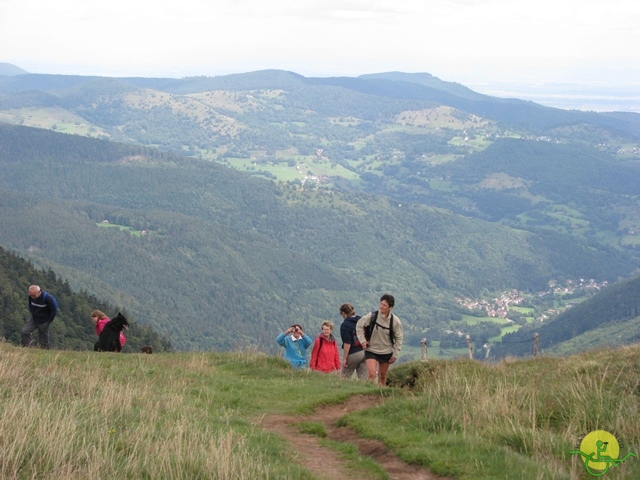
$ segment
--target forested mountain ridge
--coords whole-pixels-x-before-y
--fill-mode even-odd
[[[85,292],[74,292],[67,281],[62,280],[51,270],[37,270],[30,263],[0,247],[0,337],[19,346],[21,342],[21,331],[29,315],[27,304],[27,289],[32,284],[41,285],[43,289],[55,297],[59,306],[59,311],[51,327],[51,336],[52,348],[72,350],[92,350],[97,338],[94,325],[90,318],[91,312],[96,309],[104,312],[108,315],[115,316],[120,309],[108,304]],[[169,339],[160,337],[149,325],[141,325],[123,309],[122,311],[128,318],[130,326],[126,333],[127,340],[123,352],[139,352],[142,346],[149,345],[157,352],[173,350]],[[37,331],[34,335],[37,344]]]
[[[12,64],[0,62],[0,76],[9,76],[27,74],[28,72]]]
[[[426,73],[391,72],[354,77],[308,78],[292,72],[267,70],[215,77],[163,78],[112,78],[32,74],[0,76],[0,116],[8,122],[154,147],[164,151],[210,160],[271,179],[344,190],[381,191],[395,200],[443,207],[460,214],[536,232],[541,228],[624,249],[637,250],[640,243],[640,203],[633,178],[640,178],[640,114],[565,111],[514,99],[502,99],[479,94],[457,83],[444,81]],[[471,165],[473,175],[463,172]]]
[[[563,111],[518,100],[493,98],[426,74],[387,73],[335,78],[307,78],[292,72],[270,70],[245,74],[177,79],[115,78],[28,74],[0,77],[0,119],[12,123],[122,142],[130,145],[20,130],[3,130],[7,179],[0,179],[7,216],[0,220],[10,227],[0,243],[112,300],[178,338],[177,348],[231,348],[249,343],[269,346],[274,332],[293,310],[298,319],[333,318],[335,298],[344,296],[361,310],[372,308],[383,289],[403,292],[408,310],[399,312],[414,326],[417,337],[425,326],[442,326],[462,313],[452,298],[515,287],[536,292],[552,278],[592,278],[612,281],[632,274],[637,267],[640,244],[640,114]],[[270,183],[222,168],[219,164],[275,181]],[[57,217],[64,229],[41,224],[42,220]],[[201,299],[216,298],[215,314]],[[387,271],[374,260],[383,258],[393,267]],[[92,228],[106,219],[113,228]],[[221,332],[222,316],[233,326]]]
[[[393,116],[406,111],[418,111],[440,106],[454,107],[462,114],[471,114],[500,123],[507,129],[513,124],[521,126],[521,133],[547,134],[560,127],[587,125],[604,129],[614,129],[617,135],[638,140],[640,133],[637,129],[640,115],[627,113],[602,113],[560,110],[517,99],[503,99],[478,93],[458,83],[443,81],[429,74],[393,72],[350,77],[308,78],[292,72],[272,70],[212,77],[189,77],[181,79],[155,78],[121,78],[42,74],[0,75],[0,105],[1,109],[35,107],[46,98],[45,107],[53,105],[87,117],[85,121],[98,120],[94,126],[109,125],[108,111],[120,110],[121,127],[135,119],[134,110],[144,110],[148,117],[152,110],[167,107],[198,122],[201,112],[193,111],[195,103],[208,108],[208,114],[227,113],[250,128],[261,115],[263,119],[306,117],[312,126],[331,125],[331,116],[349,117],[361,125],[367,121],[377,120],[383,123],[395,123]],[[247,112],[237,108],[243,105],[258,116],[236,115]],[[220,92],[227,92],[226,98],[221,101]],[[13,110],[16,120],[20,119],[20,113]],[[198,126],[207,128],[207,119]],[[349,129],[336,129],[348,134]],[[135,98],[128,97],[134,91]]]
[[[420,336],[426,327],[443,328],[451,319],[461,319],[461,309],[452,298],[505,288],[540,289],[551,278],[594,277],[612,279],[631,274],[638,261],[621,250],[590,245],[555,232],[528,233],[417,204],[400,204],[380,195],[299,188],[293,184],[270,182],[207,161],[187,159],[150,149],[43,130],[0,124],[0,192],[0,244],[56,272],[98,297],[124,306],[135,318],[167,334],[177,349],[230,348],[253,345],[270,350],[275,333],[294,321],[303,322],[312,333],[322,319],[336,319],[337,305],[346,301],[354,303],[361,314],[375,307],[380,294],[389,291],[398,297],[397,313],[407,324],[407,334]]]

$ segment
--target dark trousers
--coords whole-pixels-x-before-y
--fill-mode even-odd
[[[29,320],[25,324],[22,330],[22,346],[26,347],[30,346],[33,340],[33,332],[38,329],[38,339],[41,348],[46,349],[50,349],[50,326],[52,322],[49,322],[38,324],[34,322],[33,317],[29,317]]]

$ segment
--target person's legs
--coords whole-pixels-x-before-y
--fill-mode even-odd
[[[33,338],[32,333],[36,330],[37,326],[30,315],[29,318],[23,327],[22,332],[22,338],[21,342],[23,347],[29,347],[32,342]]]
[[[356,369],[356,374],[358,379],[364,380],[368,378],[368,369],[364,356],[364,351],[363,351],[359,353],[363,354],[362,355]]]
[[[353,372],[355,371],[356,365],[353,360],[354,355],[353,354],[349,355],[348,355],[346,360],[347,362],[347,366],[342,365],[341,372],[341,376],[348,379],[352,377]]]
[[[390,365],[388,362],[380,362],[379,365],[379,375],[378,384],[381,386],[386,386],[387,373]]]
[[[376,382],[378,361],[374,358],[368,358],[367,360],[366,358],[366,363],[368,374],[368,380],[374,383]]]
[[[343,364],[341,371],[341,375],[345,378],[352,378],[353,373],[357,368],[358,374],[358,378],[363,379],[367,379],[367,374],[366,365],[364,362],[364,351],[360,351],[355,353],[349,354],[347,357],[347,364],[346,368]],[[364,375],[362,374],[362,370],[364,370]]]
[[[40,347],[44,349],[50,349],[50,328],[51,322],[41,324],[37,324]]]

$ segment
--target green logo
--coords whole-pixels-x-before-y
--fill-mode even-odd
[[[620,452],[620,446],[616,438],[609,432],[602,430],[596,430],[586,435],[580,445],[580,450],[573,450],[568,453],[573,454],[578,454],[582,456],[587,472],[593,476],[601,476],[605,474],[611,466],[617,466],[626,460],[630,457],[638,457],[635,453],[629,452],[623,458],[619,458]]]

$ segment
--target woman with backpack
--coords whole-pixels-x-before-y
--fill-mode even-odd
[[[365,359],[368,371],[368,379],[375,383],[377,371],[378,383],[381,387],[386,385],[387,374],[390,364],[397,360],[403,344],[403,331],[400,319],[391,313],[395,303],[394,296],[385,293],[380,299],[379,310],[365,315],[357,322],[356,329],[357,336],[361,339],[362,346],[365,350]]]
[[[332,333],[334,326],[332,322],[328,321],[324,321],[321,326],[321,333],[316,339],[313,346],[311,357],[310,368],[313,370],[329,373],[336,371],[340,371],[341,365],[337,342]]]
[[[358,379],[367,379],[368,375],[364,351],[356,334],[356,326],[360,316],[356,315],[353,305],[346,303],[340,306],[339,312],[344,320],[340,327],[340,332],[343,350],[343,363],[341,373],[344,378],[351,378],[355,370]]]

